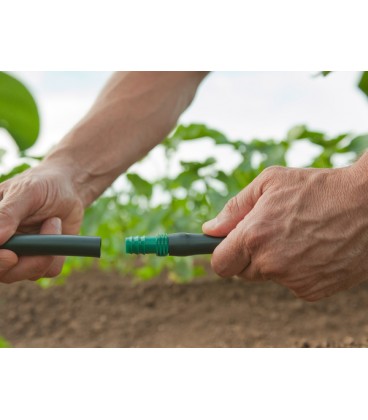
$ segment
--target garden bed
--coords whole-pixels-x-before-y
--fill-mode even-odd
[[[286,289],[274,284],[248,284],[238,280],[221,280],[205,279],[182,285],[171,283],[163,278],[146,283],[133,284],[131,280],[112,273],[103,273],[96,270],[72,275],[63,286],[58,286],[43,290],[37,284],[27,281],[10,285],[0,284],[0,335],[6,338],[14,347],[337,347],[368,347],[368,283],[323,301],[312,304],[296,299]]]

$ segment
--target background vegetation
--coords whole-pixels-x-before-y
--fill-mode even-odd
[[[308,166],[330,168],[342,161],[346,164],[352,161],[368,147],[368,134],[356,136],[351,133],[344,133],[331,137],[324,133],[315,131],[301,125],[291,128],[283,139],[229,139],[225,134],[202,124],[179,125],[159,147],[163,148],[165,157],[161,164],[166,169],[163,175],[155,180],[142,177],[138,174],[130,172],[121,176],[119,187],[113,186],[86,211],[81,234],[102,236],[103,240],[102,258],[97,264],[103,270],[115,270],[141,280],[149,280],[165,270],[173,281],[185,282],[204,273],[203,265],[194,263],[194,258],[185,258],[145,256],[140,258],[124,255],[124,237],[134,235],[148,235],[164,232],[200,232],[202,223],[217,214],[229,198],[246,186],[265,168],[272,165],[287,165],[290,151],[301,141],[315,145],[316,155]],[[19,151],[19,163],[7,173],[0,172],[0,183],[35,165],[41,157],[31,157],[27,151],[36,142],[39,131],[39,116],[35,101],[24,85],[9,75],[0,72],[0,126],[6,129],[17,144]],[[195,157],[190,161],[180,161],[180,172],[173,175],[170,167],[172,160],[178,156],[178,147],[181,142],[192,142],[208,138],[214,145],[213,150],[228,148],[238,157],[238,165],[225,171],[220,169],[215,156],[200,160]],[[97,262],[91,259],[72,257],[67,259],[62,273],[57,280],[43,279],[38,282],[45,287],[60,282],[74,270],[82,270]],[[362,72],[358,86],[368,97],[368,72]],[[0,149],[0,164],[6,150]],[[331,72],[321,72],[324,77]]]

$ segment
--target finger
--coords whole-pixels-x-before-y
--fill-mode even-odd
[[[43,276],[51,267],[54,262],[56,257],[50,256],[23,256],[18,259],[18,264],[4,275],[2,281],[9,283],[26,279],[35,280]],[[40,234],[60,234],[62,229],[61,226],[61,219],[54,217],[45,221],[41,227]]]
[[[230,199],[222,210],[217,216],[217,217],[203,224],[202,229],[205,234],[216,236],[227,236],[252,209],[262,194],[262,177],[259,176],[238,194]]]
[[[247,281],[258,282],[264,282],[272,280],[270,278],[266,278],[260,274],[259,270],[258,270],[253,262],[247,266],[240,272],[236,275],[237,277]]]
[[[28,279],[34,281],[42,277],[54,277],[59,274],[64,261],[63,257],[59,256],[51,256],[52,261],[45,272],[41,276],[36,274],[36,276],[31,277]],[[56,217],[46,220],[42,226],[39,234],[62,234],[62,224],[59,218]],[[59,269],[60,266],[60,271]]]
[[[251,257],[244,240],[246,233],[246,225],[245,227],[246,220],[243,220],[216,248],[212,256],[211,263],[213,270],[222,277],[230,277],[241,273],[251,262]]]
[[[0,249],[0,281],[2,281],[2,275],[8,271],[16,265],[18,261],[18,259],[17,255],[13,252],[9,250],[4,249]]]
[[[21,221],[29,215],[32,211],[32,202],[33,204],[32,194],[22,191],[4,192],[0,204],[0,244],[4,243],[13,235],[14,235]]]
[[[44,275],[44,277],[50,278],[58,276],[61,272],[65,261],[65,257],[61,256],[57,256],[54,261],[53,263],[48,270]]]

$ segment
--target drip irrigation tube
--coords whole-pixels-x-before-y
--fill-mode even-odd
[[[101,237],[95,237],[71,235],[24,235],[20,234],[12,237],[7,242],[0,246],[0,249],[7,249],[12,251],[21,256],[49,255],[56,256],[70,256],[93,257],[99,258],[101,254]]]

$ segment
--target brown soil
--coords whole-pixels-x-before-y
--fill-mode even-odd
[[[321,302],[310,304],[297,299],[286,290],[274,284],[247,284],[238,280],[204,280],[185,285],[172,284],[163,279],[143,284],[133,285],[131,281],[113,274],[92,271],[80,274],[73,274],[64,286],[56,286],[46,290],[31,282],[25,282],[9,285],[0,284],[0,335],[6,338],[14,347],[362,347],[368,346],[368,284],[340,294]]]

